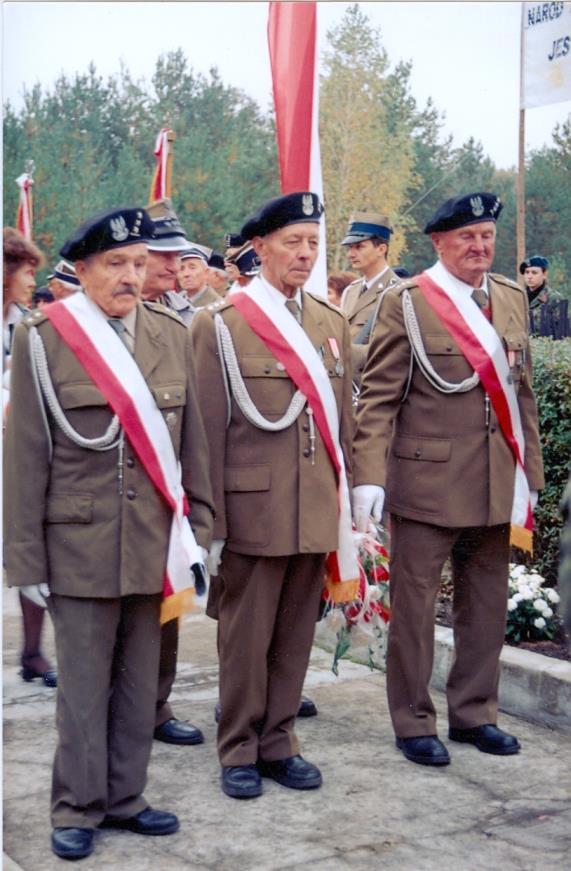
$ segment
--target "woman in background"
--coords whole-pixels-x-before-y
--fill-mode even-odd
[[[35,275],[36,271],[44,262],[44,257],[38,248],[31,242],[27,240],[14,228],[6,227],[3,232],[3,284],[4,288],[3,309],[3,389],[5,414],[8,409],[10,366],[10,359],[13,331],[17,323],[29,312],[33,293],[36,286]],[[40,650],[40,644],[45,608],[20,592],[20,601],[23,619],[23,649],[21,655],[21,676],[26,683],[37,677],[41,678],[46,686],[54,688],[57,684],[57,676],[53,667]],[[10,509],[10,505],[5,505],[4,510],[6,514]]]

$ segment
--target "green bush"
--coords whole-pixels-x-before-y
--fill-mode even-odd
[[[571,338],[555,341],[550,338],[531,338],[531,346],[533,359],[534,387],[538,408],[540,436],[545,473],[545,488],[542,492],[535,513],[534,553],[532,559],[525,557],[518,550],[516,561],[533,565],[538,573],[543,576],[549,586],[557,584],[557,574],[560,532],[562,523],[559,511],[559,503],[568,479],[571,448]]]

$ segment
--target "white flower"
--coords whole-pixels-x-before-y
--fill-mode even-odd
[[[553,611],[550,607],[546,606],[543,611],[543,615],[545,618],[549,618],[553,616]]]
[[[531,573],[529,576],[528,581],[533,583],[538,586],[542,585],[544,581],[543,577],[537,573]]]
[[[508,611],[512,611],[518,608],[518,602],[515,598],[512,598],[508,599],[507,608],[508,606]]]
[[[519,565],[513,565],[513,563],[510,567],[510,574],[513,579],[517,579],[522,575],[526,575],[526,570],[525,566]]]
[[[523,600],[529,600],[533,599],[533,593],[530,588],[526,585],[522,585],[519,591],[521,596]]]
[[[516,592],[518,593],[515,593],[511,600],[517,604],[524,599],[520,592]]]
[[[375,601],[381,598],[382,592],[380,588],[376,586],[369,586],[369,597],[370,601]]]
[[[551,588],[546,588],[544,592],[550,602],[555,604],[559,603],[560,599],[559,594],[555,590]]]
[[[544,629],[546,625],[546,621],[543,617],[539,617],[534,620],[534,626],[538,629]]]
[[[533,603],[533,607],[537,610],[541,612],[542,612],[548,607],[546,601],[541,598],[537,598]]]

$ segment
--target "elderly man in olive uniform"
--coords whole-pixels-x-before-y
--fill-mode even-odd
[[[384,291],[398,282],[398,278],[388,265],[387,260],[390,237],[393,229],[387,216],[368,212],[357,212],[350,218],[345,237],[341,244],[347,248],[347,257],[353,269],[360,271],[363,277],[351,283],[344,291],[341,303],[341,309],[349,320],[352,344],[353,377],[358,386],[366,361],[373,324],[376,318],[381,296]]]
[[[300,757],[295,723],[322,593],[326,553],[337,548],[339,537],[338,489],[327,447],[304,396],[287,372],[296,354],[321,377],[322,388],[335,408],[336,434],[345,458],[349,457],[352,431],[350,341],[347,323],[337,308],[302,290],[317,258],[322,207],[316,194],[301,192],[277,198],[264,205],[242,228],[242,238],[250,240],[261,262],[261,274],[209,310],[200,311],[192,324],[199,399],[210,438],[211,474],[216,510],[213,557],[222,550],[220,569],[221,593],[218,605],[221,715],[218,736],[223,791],[234,798],[251,798],[262,794],[262,775],[294,790],[320,787],[320,769]],[[272,336],[279,327],[290,337],[276,349],[263,331],[263,323]]]
[[[6,564],[12,578],[24,578],[45,594],[54,623],[58,663],[57,721],[59,740],[54,762],[52,792],[52,850],[63,859],[80,859],[92,853],[95,828],[108,825],[146,835],[166,835],[179,829],[176,815],[151,809],[143,795],[153,735],[159,657],[161,593],[178,528],[186,529],[195,550],[209,547],[212,525],[211,489],[207,474],[208,448],[196,400],[188,329],[162,306],[140,301],[153,225],[143,209],[116,209],[87,220],[65,244],[60,254],[74,262],[84,290],[24,319],[15,334],[11,407],[7,425],[5,459],[6,512],[5,517]],[[164,474],[175,469],[177,484],[165,483],[174,500],[189,499],[191,528],[184,520],[173,534],[173,512],[149,464],[149,445],[140,434],[144,430],[161,454],[157,461]],[[133,429],[133,419],[140,421],[139,435]]]
[[[208,283],[211,271],[208,264],[208,250],[198,245],[189,245],[180,255],[180,263],[177,278],[182,295],[186,297],[196,310],[219,301],[220,296]]]
[[[447,683],[450,740],[474,744],[481,752],[505,755],[519,752],[519,741],[496,726],[500,654],[504,637],[507,600],[510,530],[530,543],[531,512],[544,483],[528,336],[528,308],[525,292],[509,279],[488,272],[494,257],[496,225],[502,205],[494,194],[478,192],[446,201],[426,226],[440,260],[432,268],[388,291],[375,327],[363,380],[354,450],[354,515],[358,528],[364,528],[370,515],[380,520],[386,487],[387,507],[391,514],[391,613],[387,665],[387,686],[390,712],[399,747],[408,760],[427,765],[445,765],[450,761],[446,746],[437,738],[435,710],[427,689],[433,662],[434,604],[444,562],[451,555],[454,585],[453,615],[455,658]]]
[[[174,313],[189,327],[197,310],[188,297],[174,290],[181,263],[181,255],[189,249],[190,244],[169,199],[157,201],[148,207],[148,213],[153,223],[153,238],[149,240],[147,270],[142,292],[143,299],[161,304]],[[175,619],[163,623],[161,634],[161,649],[154,738],[161,742],[178,745],[196,745],[204,742],[203,732],[195,725],[175,717],[169,699],[176,676],[179,633],[179,620]]]

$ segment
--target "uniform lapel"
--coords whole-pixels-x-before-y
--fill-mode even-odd
[[[157,365],[161,357],[164,347],[160,332],[154,318],[147,311],[142,303],[137,306],[137,315],[134,357],[145,379],[150,375]]]

